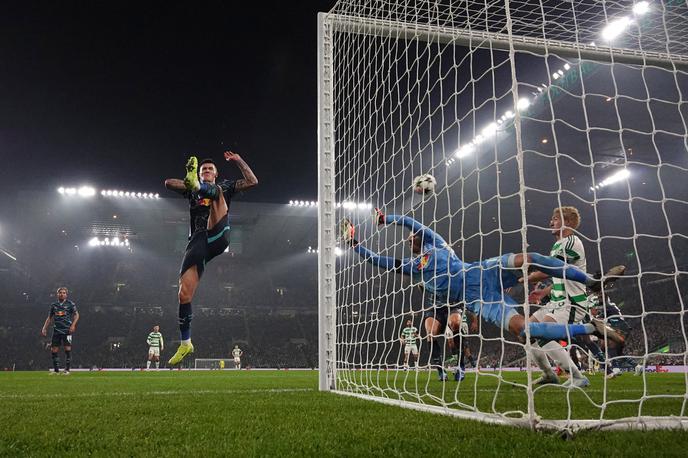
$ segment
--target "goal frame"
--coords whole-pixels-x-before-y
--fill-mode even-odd
[[[688,69],[688,56],[605,46],[590,45],[507,34],[361,17],[329,13],[318,13],[317,67],[318,121],[318,241],[319,379],[319,389],[381,403],[494,424],[525,427],[535,430],[553,430],[571,433],[584,429],[626,430],[677,429],[688,430],[688,417],[637,416],[610,420],[548,420],[539,418],[534,411],[532,388],[528,386],[529,401],[527,415],[522,418],[510,418],[496,414],[467,411],[391,398],[379,397],[337,389],[336,319],[337,313],[335,250],[337,239],[335,215],[335,154],[336,134],[333,116],[335,112],[333,60],[334,33],[368,34],[379,36],[394,36],[401,40],[414,40],[437,43],[453,43],[457,45],[508,51],[512,57],[516,51],[532,51],[565,57],[594,60],[603,63],[617,63],[656,66],[671,70]],[[523,186],[523,149],[517,139],[517,160],[519,164],[519,186]],[[518,90],[515,75],[515,62],[510,62],[513,79],[514,102],[518,101]],[[516,129],[521,128],[517,113]],[[532,369],[528,363],[529,378]],[[524,237],[524,251],[527,242]]]

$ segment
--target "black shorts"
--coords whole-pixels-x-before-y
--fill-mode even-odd
[[[72,346],[72,336],[69,334],[62,334],[54,332],[52,336],[51,343],[51,347],[60,347],[61,345],[66,346]]]
[[[425,310],[423,316],[423,322],[428,318],[433,318],[441,323],[442,326],[446,326],[448,322],[448,317],[453,314],[461,314],[463,309],[462,305],[440,305]]]
[[[229,232],[228,215],[224,215],[214,227],[209,230],[200,230],[195,232],[187,245],[180,272],[180,276],[193,265],[197,266],[197,271],[200,279],[204,271],[205,264],[220,254],[224,252],[229,245]]]
[[[430,292],[426,291],[423,296],[423,306],[424,310],[423,317],[423,322],[428,318],[433,318],[438,321],[444,326],[446,326],[449,316],[456,313],[462,313],[464,307],[462,302],[448,302],[447,299]]]

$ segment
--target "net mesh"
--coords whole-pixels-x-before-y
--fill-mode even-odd
[[[623,386],[600,372],[585,389],[529,385],[528,346],[506,330],[482,320],[463,332],[460,346],[469,348],[476,362],[463,382],[440,382],[431,361],[431,345],[440,345],[444,366],[453,368],[451,338],[428,341],[423,316],[433,312],[418,280],[372,265],[344,244],[336,262],[332,387],[340,392],[491,421],[567,427],[611,425],[672,425],[686,420],[687,269],[688,239],[688,140],[686,3],[586,1],[564,2],[445,1],[429,2],[340,1],[326,17],[326,60],[331,99],[332,121],[335,201],[361,204],[336,207],[335,220],[347,217],[355,225],[357,241],[374,252],[397,259],[412,257],[404,229],[393,225],[377,226],[366,207],[380,207],[387,214],[409,215],[441,235],[461,260],[472,262],[527,250],[548,254],[555,240],[549,225],[553,207],[576,206],[582,217],[576,233],[585,248],[588,272],[603,271],[616,264],[627,265],[626,276],[603,294],[602,303],[616,302],[628,327],[624,352],[620,356],[601,341],[609,369],[638,371],[639,376],[625,375]],[[399,339],[408,318],[420,332],[418,367],[403,368],[404,348]],[[434,194],[422,196],[413,192],[413,178],[429,172],[438,180]],[[538,308],[524,299],[535,284],[506,291],[521,304],[519,312],[527,316]],[[618,319],[602,306],[601,316],[611,323]],[[652,374],[672,365],[677,374]],[[568,347],[587,355],[587,350],[568,343]],[[631,52],[635,61],[616,59]]]

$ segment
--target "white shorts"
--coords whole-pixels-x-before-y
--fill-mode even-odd
[[[556,307],[549,307],[545,305],[535,312],[532,316],[540,322],[545,322],[545,317],[549,317],[559,324],[579,323],[585,316],[585,312],[581,308],[573,306],[567,305]],[[576,310],[572,318],[571,315],[572,308]]]
[[[239,357],[235,357],[234,359],[234,363],[236,364],[240,364],[241,361]]]
[[[160,348],[158,347],[149,347],[149,353],[148,351],[149,356],[155,356],[159,357],[160,355]]]
[[[412,353],[413,355],[417,355],[418,353],[418,348],[416,344],[407,344],[406,346],[405,344],[404,353],[407,354]]]

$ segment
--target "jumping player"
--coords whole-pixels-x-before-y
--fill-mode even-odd
[[[243,178],[235,181],[229,180],[217,181],[218,173],[216,165],[211,159],[206,159],[201,162],[199,172],[197,158],[192,156],[187,163],[185,180],[167,179],[165,183],[166,188],[181,193],[189,200],[190,210],[190,235],[180,272],[179,287],[179,322],[181,342],[177,351],[168,362],[171,366],[180,363],[184,357],[194,351],[190,336],[190,325],[192,318],[192,300],[206,264],[223,252],[229,245],[229,223],[228,212],[231,199],[234,194],[252,188],[258,184],[258,180],[248,165],[238,154],[228,151],[224,153],[225,160],[234,162],[242,172]]]

